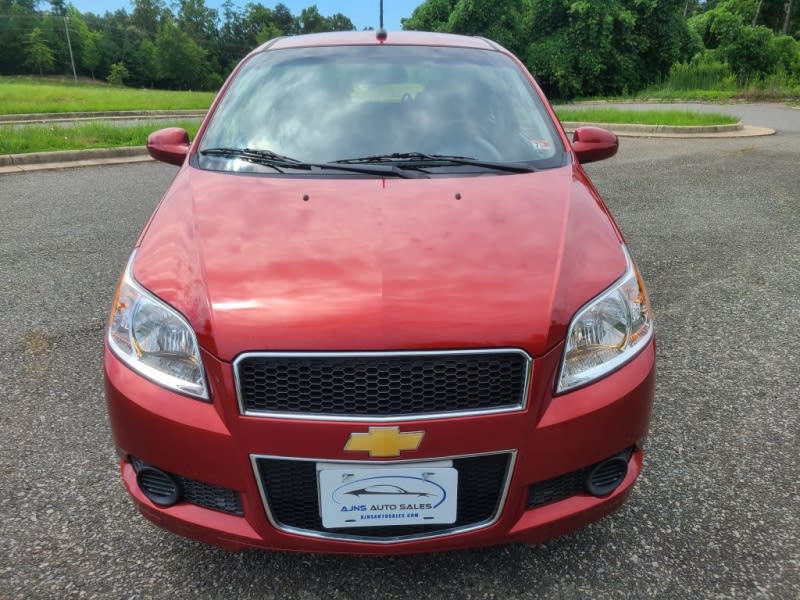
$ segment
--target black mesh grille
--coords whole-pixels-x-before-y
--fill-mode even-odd
[[[270,509],[275,520],[282,526],[345,535],[379,538],[402,536],[410,536],[462,527],[491,520],[498,511],[510,459],[509,454],[497,454],[452,460],[454,466],[458,471],[457,521],[453,524],[395,526],[325,529],[322,524],[318,500],[316,466],[314,462],[277,459],[259,459],[257,462]]]
[[[183,493],[182,498],[184,501],[211,509],[238,515],[242,515],[243,513],[238,492],[231,490],[215,486],[191,479],[180,477],[179,479]]]
[[[604,461],[599,462],[555,478],[534,484],[530,486],[527,501],[527,508],[529,509],[565,499],[585,491],[587,478],[594,467]],[[632,447],[617,455],[629,460],[633,451]]]
[[[355,416],[400,416],[513,407],[521,405],[524,400],[527,360],[524,354],[516,352],[446,354],[331,356],[248,356],[238,363],[239,388],[245,410],[285,413]]]
[[[555,478],[532,485],[529,489],[527,507],[532,508],[564,499],[579,493],[585,490],[585,479],[591,467],[587,467]]]
[[[179,500],[187,502],[207,508],[237,515],[243,515],[240,497],[237,492],[210,484],[164,472],[166,474],[175,478],[180,484],[180,495]],[[142,467],[149,466],[136,457],[131,456],[130,460],[137,473]]]

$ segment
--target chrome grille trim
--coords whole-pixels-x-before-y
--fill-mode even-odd
[[[496,348],[488,349],[414,351],[353,351],[342,352],[338,351],[326,352],[246,352],[238,355],[232,363],[238,407],[241,415],[257,417],[300,420],[351,422],[395,422],[414,421],[520,412],[527,408],[532,377],[533,361],[528,353],[518,348]],[[309,358],[408,357],[423,357],[473,355],[482,354],[519,354],[525,361],[525,372],[521,400],[518,404],[494,408],[476,409],[418,414],[372,416],[368,415],[333,415],[267,411],[247,409],[242,398],[239,364],[247,358]]]
[[[304,458],[254,454],[250,455],[251,463],[265,512],[271,525],[280,531],[306,537],[335,541],[359,542],[383,545],[407,541],[440,538],[481,529],[491,526],[499,520],[505,506],[516,462],[517,450],[508,450],[420,459],[406,459],[390,461],[370,461]],[[507,470],[495,512],[488,520],[434,532],[425,532],[418,534],[381,538],[359,535],[350,535],[312,530],[283,525],[274,518],[268,503],[266,492],[258,467],[258,459],[292,460],[306,462],[341,464],[341,463],[391,466],[405,463],[418,464],[486,456],[493,455],[509,455]]]

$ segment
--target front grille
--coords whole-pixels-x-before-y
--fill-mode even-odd
[[[524,406],[530,358],[524,352],[516,350],[498,351],[469,351],[401,353],[305,354],[247,354],[236,361],[237,387],[243,412],[276,413],[281,415],[378,418],[393,418],[476,411],[512,410]]]
[[[420,536],[433,533],[443,533],[448,531],[491,522],[498,513],[511,463],[509,453],[496,454],[454,459],[453,465],[458,471],[457,521],[452,524],[369,527],[353,528],[323,528],[318,499],[316,463],[312,461],[266,458],[256,459],[258,475],[261,479],[267,507],[277,525],[282,528],[290,528],[342,537],[357,536],[362,539],[372,539]]]

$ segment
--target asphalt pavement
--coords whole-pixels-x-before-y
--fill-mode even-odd
[[[174,166],[147,163],[0,176],[0,578],[0,598],[521,598],[800,598],[800,349],[798,345],[800,270],[800,111],[781,106],[737,107],[749,122],[778,129],[774,137],[712,140],[623,139],[618,156],[587,168],[622,228],[650,289],[657,319],[659,378],[644,473],[629,501],[618,512],[585,529],[539,546],[515,545],[431,555],[379,558],[282,554],[255,551],[233,554],[187,540],[153,527],[136,513],[119,481],[102,392],[101,347],[103,325],[113,289],[132,244],[174,174]]]

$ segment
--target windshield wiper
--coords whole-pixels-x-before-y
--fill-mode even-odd
[[[452,165],[466,165],[516,173],[522,173],[535,171],[532,167],[518,163],[486,161],[464,156],[439,154],[430,154],[418,152],[407,152],[401,153],[382,154],[334,161],[339,164],[380,164],[390,163],[402,168],[417,169],[421,167],[430,167]]]
[[[199,154],[211,156],[218,156],[226,158],[237,158],[273,168],[277,171],[283,173],[286,168],[312,171],[316,169],[323,170],[335,170],[382,176],[390,176],[406,178],[428,177],[423,173],[412,173],[402,170],[395,165],[376,165],[355,163],[351,164],[337,162],[331,163],[322,163],[304,162],[294,158],[276,153],[270,150],[246,148],[219,147],[201,150]]]
[[[225,158],[237,158],[271,167],[277,171],[283,173],[283,170],[279,167],[288,167],[296,165],[300,162],[296,159],[267,150],[263,150],[248,148],[222,147],[203,149],[199,153],[205,156],[217,156]]]
[[[201,150],[200,153],[204,155],[261,159],[267,159],[289,163],[301,163],[297,159],[276,153],[270,150],[247,148],[223,147],[219,147]]]

